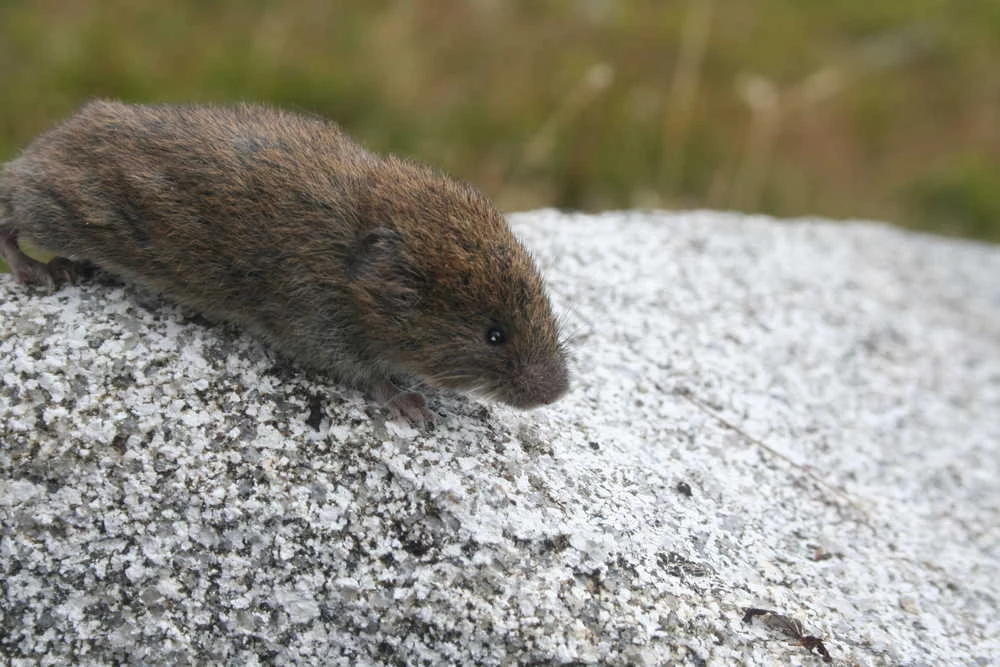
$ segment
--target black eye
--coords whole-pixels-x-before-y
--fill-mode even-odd
[[[486,342],[491,345],[501,345],[506,341],[507,337],[506,330],[500,326],[493,326],[488,329],[486,333]]]

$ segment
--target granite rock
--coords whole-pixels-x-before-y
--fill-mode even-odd
[[[515,228],[536,255],[571,338],[573,391],[552,407],[525,413],[439,392],[428,397],[440,421],[423,431],[395,422],[357,392],[290,366],[253,338],[105,278],[45,294],[0,275],[0,653],[14,664],[609,664],[822,664],[821,648],[840,664],[995,664],[1000,641],[1000,248],[909,233],[878,224],[784,221],[709,212],[576,215],[540,211],[513,216]]]

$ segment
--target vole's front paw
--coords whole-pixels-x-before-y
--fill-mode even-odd
[[[387,409],[394,420],[403,420],[411,422],[418,426],[435,422],[437,415],[427,407],[426,401],[422,394],[412,391],[403,391],[399,389],[389,381],[384,381],[373,386],[371,393],[374,399],[381,405]]]

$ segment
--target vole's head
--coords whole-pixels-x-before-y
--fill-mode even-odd
[[[392,373],[415,376],[434,386],[477,394],[525,409],[553,402],[569,388],[566,356],[557,325],[535,264],[494,206],[477,190],[418,165],[389,157],[382,166],[390,166],[372,181],[364,228],[359,234],[347,270],[370,339],[369,355],[385,363]]]

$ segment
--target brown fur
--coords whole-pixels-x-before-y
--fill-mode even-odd
[[[393,378],[415,378],[432,386],[480,393],[523,408],[555,401],[568,387],[565,355],[541,280],[532,260],[492,204],[475,189],[415,162],[370,154],[327,121],[263,107],[136,106],[98,100],[36,140],[0,174],[0,249],[22,280],[55,282],[66,268],[62,262],[43,267],[19,252],[18,235],[72,260],[84,260],[156,290],[211,317],[232,321],[255,332],[301,364],[329,371],[385,400],[392,400]],[[401,411],[416,417],[426,412],[418,395],[406,395]],[[487,342],[490,327],[503,327],[507,337],[502,345]]]

